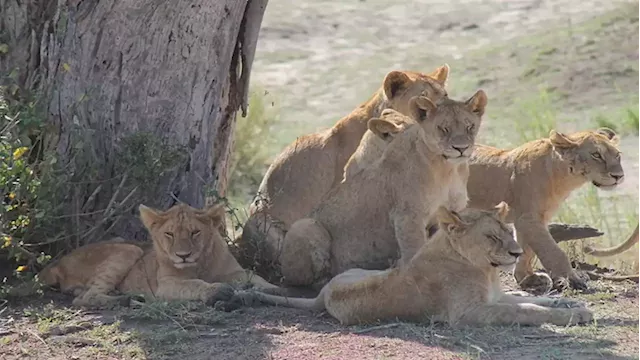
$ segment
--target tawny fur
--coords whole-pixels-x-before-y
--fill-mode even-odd
[[[620,151],[616,148],[616,134],[610,129],[603,128],[596,131],[585,131],[567,135],[551,131],[550,137],[536,140],[510,150],[504,150],[482,145],[477,145],[469,162],[470,170],[468,185],[469,206],[486,209],[500,201],[507,201],[513,210],[508,220],[515,225],[518,242],[523,246],[524,254],[515,271],[516,280],[520,283],[528,276],[534,276],[532,262],[536,254],[555,281],[568,282],[572,288],[587,288],[584,280],[580,278],[572,268],[567,256],[552,238],[546,226],[558,208],[571,192],[589,181],[603,189],[611,189],[622,182],[624,173],[620,160]]]
[[[269,264],[277,261],[277,250],[281,245],[284,234],[295,221],[305,216],[318,205],[332,187],[341,181],[345,164],[357,147],[367,128],[367,123],[370,118],[379,116],[384,109],[391,108],[407,115],[409,98],[419,95],[425,95],[435,102],[448,95],[444,87],[450,70],[446,64],[429,74],[407,71],[393,71],[387,74],[380,89],[368,100],[327,130],[299,137],[279,154],[268,169],[259,188],[255,201],[251,204],[249,212],[250,216],[243,228],[243,234],[236,242],[238,259],[245,266],[254,266],[261,275],[267,276],[271,269]]]
[[[295,222],[287,233],[282,243],[278,260],[283,283],[290,286],[321,286],[333,276],[350,268],[385,269],[397,260],[400,265],[404,264],[419,250],[426,238],[426,222],[438,206],[449,202],[449,194],[457,191],[466,195],[464,187],[453,192],[450,187],[465,183],[458,178],[457,166],[465,162],[471,154],[472,148],[487,100],[484,92],[479,91],[465,103],[444,98],[437,106],[425,97],[416,97],[411,100],[413,120],[393,110],[384,110],[381,118],[371,119],[368,124],[370,130],[380,138],[389,142],[379,160],[338,184],[326,195],[326,199],[306,217]],[[452,146],[467,150],[461,152]],[[397,126],[405,121],[407,126]]]
[[[40,271],[39,278],[49,286],[59,285],[61,291],[75,294],[74,305],[99,308],[113,306],[129,299],[127,294],[138,294],[169,300],[199,300],[209,303],[230,298],[233,294],[233,288],[227,283],[248,282],[259,288],[278,288],[263,279],[242,269],[230,252],[218,229],[224,214],[224,206],[217,205],[207,210],[199,210],[180,203],[163,213],[140,205],[141,219],[151,236],[154,245],[143,247],[125,243],[122,239],[83,246]],[[115,291],[126,295],[110,295]]]
[[[502,223],[508,211],[506,203],[501,203],[492,212],[468,208],[458,214],[448,211],[442,206],[438,211],[440,229],[430,241],[426,243],[405,267],[379,271],[375,270],[351,269],[333,278],[321,291],[315,299],[289,298],[260,293],[248,294],[265,303],[320,311],[325,310],[345,325],[374,322],[380,320],[400,319],[410,321],[443,321],[455,325],[473,324],[478,325],[538,325],[549,323],[561,326],[590,322],[593,314],[581,304],[564,298],[553,298],[522,296],[501,292],[499,276],[499,269],[512,269],[522,250],[514,239],[511,230]]]

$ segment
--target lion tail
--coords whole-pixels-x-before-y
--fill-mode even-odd
[[[604,257],[613,256],[621,253],[629,249],[638,242],[639,236],[639,226],[637,225],[632,235],[624,242],[616,246],[607,248],[595,248],[588,246],[584,246],[584,253],[597,257]]]
[[[301,298],[289,297],[274,295],[258,292],[255,293],[258,300],[265,304],[276,305],[294,308],[302,309],[319,311],[324,310],[324,297],[322,292],[315,298]]]

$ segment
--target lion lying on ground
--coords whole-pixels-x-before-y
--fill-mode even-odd
[[[460,192],[466,201],[466,187],[450,189],[466,182],[458,178],[457,166],[466,162],[470,155],[487,101],[485,93],[480,90],[464,103],[444,98],[435,104],[425,96],[411,98],[410,105],[413,120],[392,109],[384,110],[380,118],[373,118],[368,123],[369,130],[378,137],[389,142],[379,160],[335,186],[309,216],[295,222],[285,236],[278,260],[283,283],[290,286],[311,286],[317,289],[332,277],[350,268],[385,269],[397,259],[400,265],[407,263],[425,241],[427,221],[440,204],[450,203],[449,194]],[[397,123],[409,123],[398,127]]]
[[[439,229],[430,241],[426,243],[405,267],[379,271],[375,270],[351,269],[334,277],[314,299],[290,298],[260,293],[243,293],[250,298],[256,298],[265,303],[320,311],[325,310],[344,325],[373,322],[379,320],[401,319],[411,321],[432,320],[458,325],[472,324],[483,325],[538,325],[549,323],[562,326],[588,322],[592,320],[592,313],[580,304],[564,298],[553,298],[522,296],[502,292],[500,288],[499,269],[512,270],[517,258],[522,254],[522,249],[514,239],[511,231],[503,222],[508,212],[507,206],[503,201],[492,212],[468,208],[457,214],[441,206],[438,210]]]
[[[239,282],[249,282],[259,288],[278,288],[258,276],[250,274],[243,270],[229,251],[218,230],[224,215],[224,205],[216,205],[207,210],[199,210],[181,203],[162,213],[140,204],[140,218],[152,237],[153,246],[142,247],[126,243],[121,239],[88,245],[78,249],[42,270],[38,277],[49,286],[60,286],[61,291],[74,294],[73,304],[77,306],[96,307],[109,307],[128,302],[128,295],[112,296],[111,292],[115,290],[125,294],[139,294],[169,300],[199,300],[210,303],[231,298],[235,290],[226,283]]]
[[[331,187],[341,181],[345,164],[357,147],[367,128],[367,123],[370,118],[379,116],[384,109],[391,108],[408,115],[408,102],[414,96],[423,95],[435,102],[448,95],[444,87],[449,73],[449,68],[446,64],[429,74],[407,71],[392,71],[385,76],[382,86],[371,98],[338,122],[331,128],[324,131],[300,137],[285,149],[273,162],[267,171],[260,186],[255,200],[251,205],[249,211],[250,216],[243,228],[242,236],[236,240],[236,256],[244,267],[253,266],[260,275],[266,276],[270,273],[277,254],[276,249],[280,248],[285,233],[294,222],[306,215],[317,206]]]
[[[554,213],[572,191],[589,182],[601,189],[613,189],[623,181],[624,175],[620,160],[620,152],[616,146],[617,137],[611,129],[603,128],[596,131],[585,131],[567,135],[551,130],[549,137],[533,141],[510,150],[504,150],[477,144],[469,163],[470,169],[468,184],[469,207],[486,209],[500,201],[507,201],[513,207],[508,222],[514,223],[518,242],[524,248],[524,253],[515,270],[515,277],[518,283],[538,283],[537,277],[547,277],[541,274],[534,274],[532,263],[536,254],[545,269],[549,271],[556,287],[563,288],[569,285],[574,288],[585,289],[587,284],[572,268],[568,258],[550,235],[547,226]]]

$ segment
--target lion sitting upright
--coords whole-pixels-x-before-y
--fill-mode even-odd
[[[367,123],[370,118],[379,116],[384,109],[391,108],[407,115],[409,100],[414,96],[423,95],[435,102],[448,95],[444,87],[449,74],[449,67],[445,64],[429,74],[407,71],[391,71],[385,77],[382,85],[367,102],[362,104],[328,130],[299,137],[296,141],[285,148],[275,159],[267,171],[259,187],[256,199],[251,205],[249,211],[250,216],[243,227],[242,236],[235,242],[238,260],[245,267],[253,266],[260,275],[268,276],[277,257],[276,249],[280,248],[285,233],[295,221],[305,216],[317,206],[331,188],[341,181],[345,164],[357,147],[363,135],[367,130]]]
[[[265,303],[319,311],[325,310],[344,325],[374,322],[380,320],[398,319],[417,322],[427,320],[446,322],[452,325],[541,325],[546,322],[561,326],[590,322],[593,314],[581,304],[564,298],[555,299],[542,297],[520,296],[510,293],[502,293],[498,270],[512,270],[523,250],[513,238],[512,230],[503,223],[508,213],[508,206],[503,202],[490,212],[467,207],[458,214],[443,207],[439,208],[437,214],[440,229],[420,250],[405,267],[382,270],[351,269],[336,276],[322,289],[316,299],[290,298],[260,293],[244,292],[240,294],[250,299],[256,298]]]
[[[466,200],[466,188],[451,190],[466,181],[458,179],[457,167],[469,158],[487,101],[485,93],[480,90],[465,102],[443,99],[435,103],[423,96],[412,98],[410,102],[412,119],[392,109],[384,110],[380,118],[374,118],[368,121],[369,130],[379,138],[388,141],[380,158],[364,169],[351,175],[332,189],[321,203],[306,217],[295,222],[287,233],[279,251],[278,261],[283,283],[290,286],[321,286],[333,276],[350,268],[383,269],[398,259],[400,265],[406,264],[426,240],[426,223],[440,204],[450,203],[450,193],[461,193]]]
[[[262,289],[278,288],[263,279],[242,269],[230,252],[218,229],[224,217],[224,205],[217,205],[205,210],[198,210],[184,204],[178,204],[163,213],[140,204],[140,218],[150,234],[153,244],[145,248],[126,243],[121,239],[87,245],[77,249],[41,271],[38,277],[49,286],[59,285],[61,291],[75,294],[74,305],[89,307],[110,307],[128,301],[128,294],[139,294],[169,300],[199,300],[210,303],[220,300],[227,300],[233,296],[234,290],[228,283],[239,282],[249,282]],[[109,294],[115,290],[127,295],[116,296]]]
[[[620,151],[616,148],[617,136],[611,129],[602,128],[596,131],[583,131],[568,135],[551,130],[549,137],[533,141],[510,150],[504,150],[477,144],[469,163],[470,171],[468,183],[469,206],[486,209],[500,201],[506,201],[511,205],[512,211],[508,221],[514,223],[518,241],[524,249],[524,253],[515,270],[515,277],[518,283],[539,283],[544,274],[534,274],[532,264],[535,254],[539,258],[545,269],[549,271],[557,289],[567,287],[566,280],[572,288],[584,289],[587,285],[572,268],[567,256],[550,235],[547,225],[558,208],[572,191],[589,182],[600,189],[606,190],[614,188],[624,180],[624,173],[620,159]]]

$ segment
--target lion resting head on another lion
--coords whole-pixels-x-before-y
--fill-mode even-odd
[[[354,173],[331,189],[317,207],[307,217],[294,222],[276,251],[279,269],[284,285],[321,287],[330,277],[350,268],[359,267],[374,269],[385,268],[397,260],[399,264],[407,263],[426,239],[426,223],[439,205],[450,203],[450,195],[458,192],[466,201],[466,188],[456,169],[469,157],[487,100],[485,93],[480,89],[467,101],[444,100],[435,102],[424,96],[411,98],[411,118],[391,109],[384,110],[379,118],[373,118],[368,121],[368,128],[372,135],[364,138],[357,153],[365,157],[369,144],[364,141],[382,141],[382,145],[373,148],[384,151],[376,158],[370,158],[368,166]]]
[[[244,225],[241,237],[236,240],[234,248],[240,261],[246,266],[254,266],[261,275],[268,276],[273,270],[273,263],[277,262],[278,248],[286,232],[295,221],[306,216],[319,204],[330,189],[342,180],[344,166],[357,147],[367,129],[367,122],[373,117],[379,117],[384,109],[391,108],[408,116],[410,109],[409,100],[416,96],[426,96],[435,102],[448,95],[445,87],[449,74],[449,68],[446,64],[429,73],[423,73],[412,71],[390,71],[382,80],[380,86],[368,99],[328,129],[300,136],[276,157],[266,172],[257,192],[256,196],[249,209],[249,218]]]
[[[411,321],[440,321],[455,325],[540,325],[547,323],[563,326],[589,322],[593,314],[580,303],[564,298],[556,298],[525,296],[521,293],[503,293],[500,285],[499,270],[512,270],[523,250],[514,239],[512,230],[503,223],[509,211],[508,206],[503,202],[490,211],[467,208],[458,213],[440,207],[436,212],[439,228],[434,237],[424,245],[405,267],[383,270],[350,269],[336,276],[322,288],[319,295],[313,299],[284,297],[261,293],[241,293],[250,300],[256,298],[265,303],[320,311],[325,310],[344,325],[350,325],[396,319]]]

